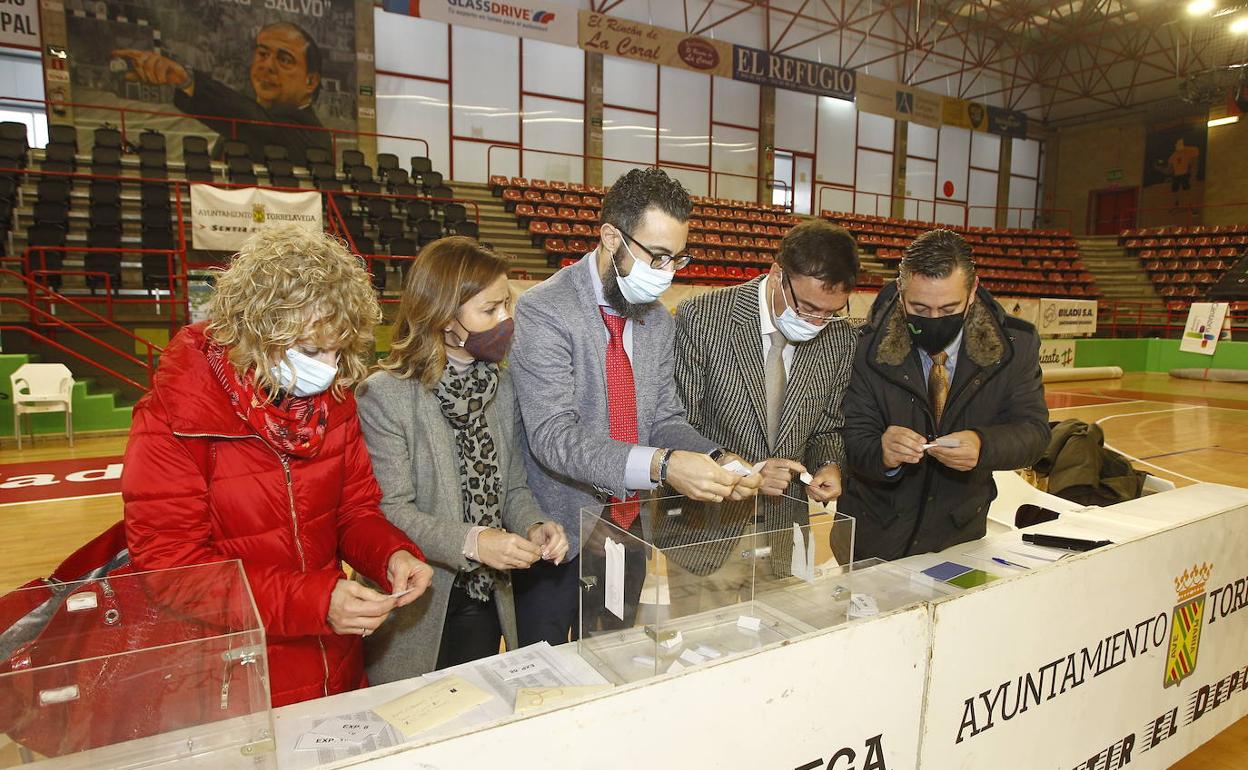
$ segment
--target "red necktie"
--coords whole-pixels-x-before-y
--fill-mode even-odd
[[[606,354],[606,374],[610,438],[614,440],[636,445],[638,439],[636,397],[633,371],[623,343],[623,334],[627,318],[609,314],[599,308],[609,333],[609,339]],[[627,531],[639,515],[640,511],[637,494],[632,494],[624,501],[612,497],[612,503],[623,503],[612,506],[610,517],[622,528]]]

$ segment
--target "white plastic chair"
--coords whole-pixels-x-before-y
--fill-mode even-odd
[[[71,448],[73,444],[72,405],[73,376],[64,364],[39,364],[27,363],[18,368],[11,376],[14,417],[14,433],[19,451],[22,446],[21,416],[25,414],[47,413],[65,411],[66,434]],[[31,436],[33,443],[34,437],[32,425]]]

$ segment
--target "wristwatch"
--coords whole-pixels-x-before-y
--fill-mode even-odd
[[[728,452],[726,449],[721,447],[714,450],[708,453],[711,459],[718,463]]]

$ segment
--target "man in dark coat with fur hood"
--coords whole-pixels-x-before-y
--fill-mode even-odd
[[[991,472],[1029,467],[1045,451],[1050,435],[1039,362],[1039,337],[1033,325],[1008,315],[986,289],[980,288],[967,241],[950,230],[931,230],[907,247],[897,283],[882,289],[861,332],[845,406],[844,439],[850,472],[837,510],[857,518],[855,558],[878,557],[891,560],[911,554],[936,551],[984,536],[989,503],[997,496]]]

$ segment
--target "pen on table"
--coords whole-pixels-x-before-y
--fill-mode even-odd
[[[1021,569],[1030,569],[1024,565],[1018,564],[999,557],[992,557],[992,561],[1002,565],[1007,566],[1013,567]]]

